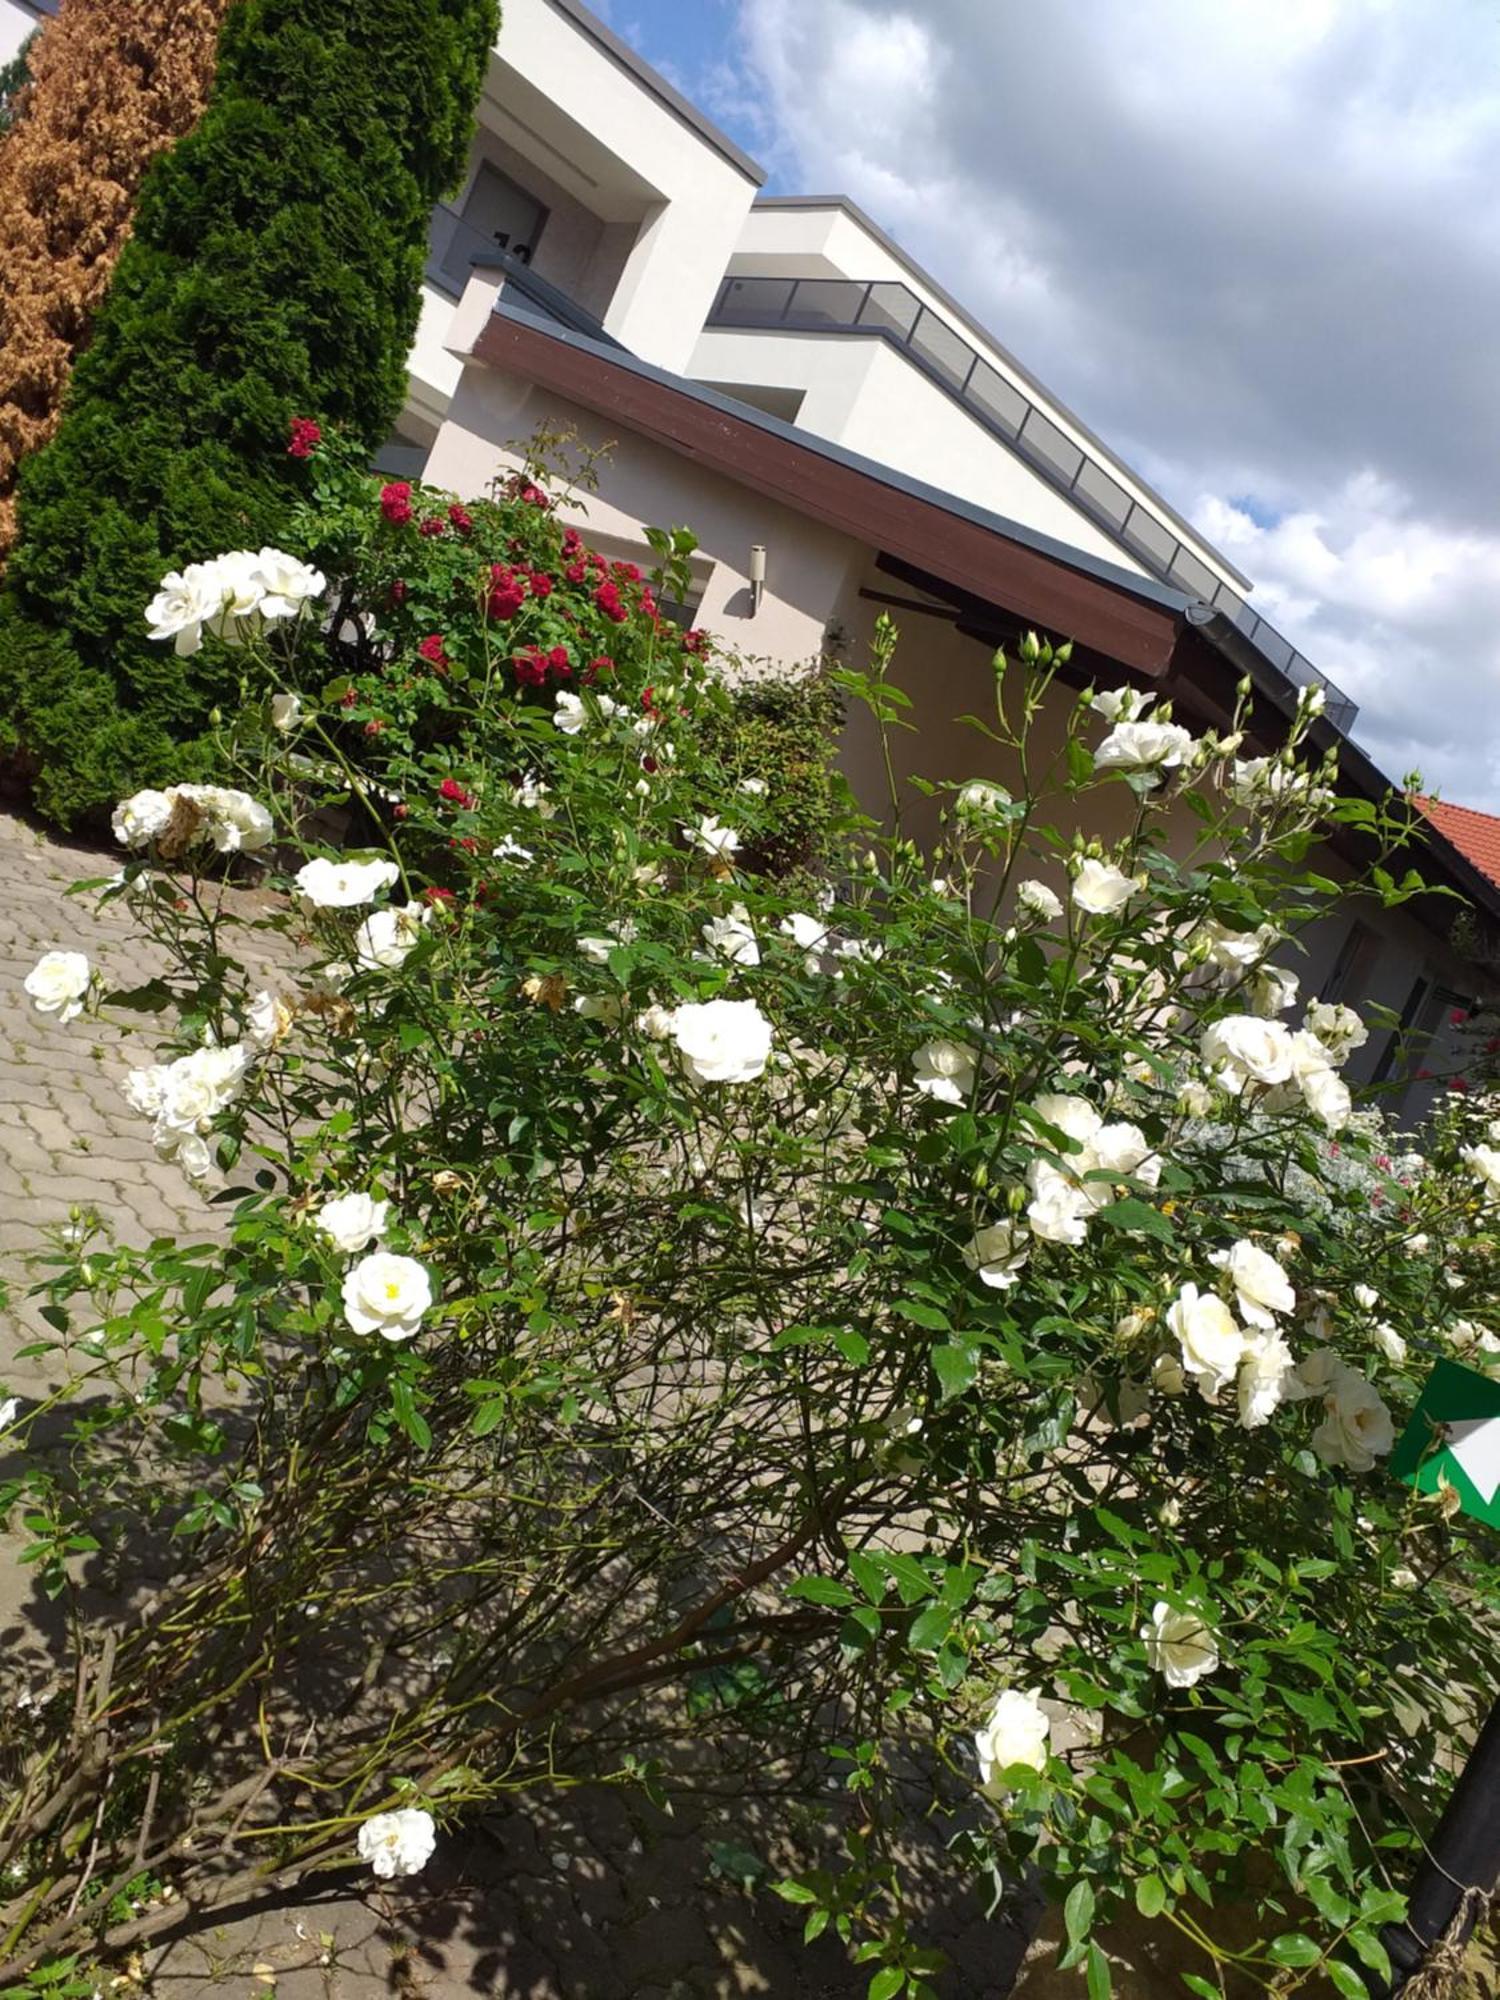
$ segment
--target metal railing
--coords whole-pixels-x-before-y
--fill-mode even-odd
[[[1226,616],[1293,685],[1323,688],[1326,718],[1346,733],[1358,712],[1357,704],[1195,555],[1175,531],[1141,503],[968,342],[900,282],[811,278],[727,277],[707,318],[709,327],[874,336],[887,341],[1115,539],[1121,542],[1156,577],[1195,596]]]
[[[467,223],[458,211],[443,203],[434,207],[425,274],[431,285],[455,299],[460,297],[474,268],[481,267],[502,274],[498,297],[561,325],[609,345],[619,345],[592,314],[575,302],[567,293],[534,271],[528,260],[498,247],[494,241]]]

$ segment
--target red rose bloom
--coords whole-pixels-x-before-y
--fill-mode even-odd
[[[685,652],[701,657],[707,654],[710,642],[708,633],[701,629],[691,629],[683,635],[682,646]]]
[[[451,903],[456,900],[453,889],[436,885],[430,885],[422,891],[423,898],[432,904]]]
[[[620,598],[617,585],[612,581],[605,581],[594,591],[594,602],[602,615],[613,622],[625,623],[629,614]]]
[[[472,517],[464,506],[458,502],[453,502],[448,509],[448,519],[456,531],[461,535],[466,537],[472,532],[473,524]]]
[[[590,685],[602,676],[612,675],[615,670],[615,664],[609,655],[600,655],[591,660],[585,674],[586,680]]]
[[[638,566],[632,562],[621,561],[613,563],[612,568],[614,576],[619,579],[632,582],[640,581],[642,573]]]
[[[582,551],[582,540],[579,531],[573,527],[568,527],[564,534],[562,544],[562,554],[566,557],[575,557]]]
[[[547,670],[546,657],[535,646],[513,656],[512,662],[518,684],[525,686],[541,686],[545,682]]]
[[[447,524],[442,518],[435,516],[424,517],[419,526],[419,532],[424,536],[430,538],[440,537],[445,534]]]
[[[587,575],[587,569],[585,563],[580,559],[567,564],[564,573],[568,581],[576,585],[584,582]]]
[[[398,605],[404,603],[408,593],[408,587],[404,580],[397,579],[392,582],[390,589],[390,597],[393,604]]]
[[[552,648],[547,657],[550,670],[556,678],[570,678],[572,673],[572,665],[566,646],[559,645]]]
[[[550,596],[554,588],[553,578],[546,572],[534,571],[529,574],[529,582],[532,595],[540,599]]]
[[[394,525],[405,525],[412,519],[411,484],[405,481],[388,482],[382,487],[380,497],[381,512],[386,520]]]
[[[440,671],[445,671],[449,664],[441,634],[432,634],[422,639],[417,648],[418,655]]]
[[[492,589],[488,599],[488,612],[491,620],[506,621],[514,617],[523,607],[525,600],[523,591],[514,582]]]
[[[596,551],[589,551],[587,558],[588,564],[597,571],[602,574],[606,573],[609,565],[603,555]]]
[[[341,705],[346,709],[355,706],[359,698],[358,690],[352,686],[345,691],[341,699]]]
[[[454,804],[466,809],[472,809],[476,803],[475,797],[458,780],[446,778],[439,784],[438,795],[442,801]]]
[[[384,722],[378,719],[372,719],[364,724],[364,734],[368,737],[374,737],[383,732],[385,726]]]
[[[287,450],[289,456],[304,460],[310,458],[321,440],[322,434],[320,426],[312,419],[296,417],[291,420]]]

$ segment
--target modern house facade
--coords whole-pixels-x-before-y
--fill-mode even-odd
[[[1075,642],[1074,681],[1131,679],[1172,698],[1185,721],[1223,724],[1243,674],[1256,687],[1256,749],[1276,750],[1301,686],[1324,688],[1323,742],[1338,741],[1346,783],[1380,798],[1392,789],[1347,737],[1355,705],[1253,610],[1250,583],[869,219],[842,197],[764,197],[758,166],[575,0],[508,0],[464,188],[435,218],[406,412],[381,464],[473,496],[520,465],[534,434],[567,432],[597,459],[597,486],[567,508],[607,554],[642,559],[647,525],[690,524],[700,543],[689,601],[679,610],[759,672],[786,672],[827,657],[859,659],[883,609],[903,628],[899,665],[921,726],[912,767],[937,778],[981,775],[980,745],[952,719],[981,704],[993,651],[1030,627]],[[1452,1020],[1494,983],[1487,956],[1453,946],[1451,898],[1433,894],[1389,910],[1355,897],[1305,941],[1303,992],[1383,1009],[1408,1032],[1373,1035],[1350,1074],[1390,1084],[1403,1115],[1419,1115],[1433,1089],[1416,1071],[1457,1069],[1462,1045]],[[1458,891],[1500,935],[1500,889],[1431,824],[1424,870],[1437,888]],[[853,726],[844,747],[850,778],[874,808],[881,803],[874,748]],[[1105,787],[1087,831],[1109,836],[1128,801]],[[1349,877],[1361,857],[1344,843],[1320,858],[1326,873]],[[917,834],[932,808],[913,790],[903,805]],[[1073,694],[1059,687],[1050,723],[1060,734]]]

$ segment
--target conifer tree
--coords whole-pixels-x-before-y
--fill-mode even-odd
[[[185,659],[148,641],[143,613],[165,572],[229,549],[282,539],[300,466],[287,456],[288,423],[298,415],[333,424],[372,451],[389,433],[403,402],[432,205],[461,175],[497,17],[496,0],[237,0],[225,20],[211,100],[198,126],[154,164],[142,185],[134,229],[75,374],[58,436],[26,461],[20,487],[20,533],[0,600],[0,749],[29,780],[37,807],[67,825],[98,818],[123,791],[207,769],[209,712],[235,691],[215,682],[210,653]]]
[[[57,17],[30,39],[18,60],[17,89],[5,97],[8,130],[0,152],[0,563],[14,536],[14,487],[21,461],[54,433],[75,354],[85,341],[126,236],[141,180],[153,160],[198,120],[207,97],[226,0],[67,0]]]

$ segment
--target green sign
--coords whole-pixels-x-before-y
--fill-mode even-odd
[[[1446,1360],[1438,1360],[1390,1461],[1390,1471],[1426,1494],[1437,1490],[1441,1474],[1457,1491],[1464,1513],[1500,1529],[1500,1381]]]

